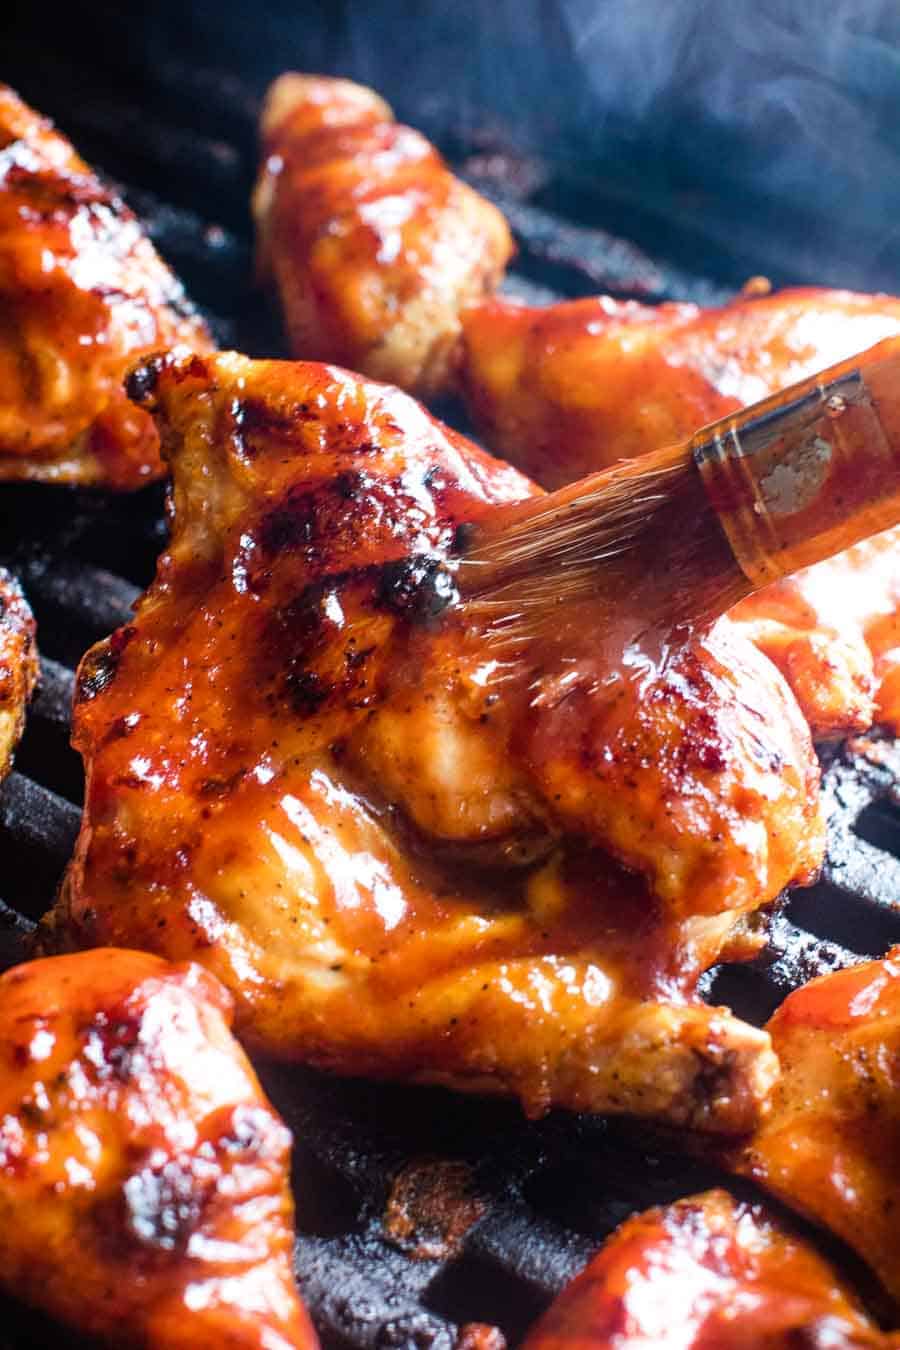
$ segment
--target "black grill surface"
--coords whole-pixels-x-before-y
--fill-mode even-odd
[[[297,1278],[326,1346],[450,1348],[466,1322],[495,1323],[513,1344],[600,1240],[630,1212],[722,1179],[672,1151],[636,1147],[616,1123],[557,1115],[529,1125],[514,1105],[461,1098],[445,1092],[340,1081],[305,1071],[262,1066],[265,1083],[296,1133]],[[74,666],[88,645],[128,618],[130,605],[151,576],[164,535],[161,488],[120,499],[48,488],[4,486],[0,511],[0,555],[20,574],[38,619],[44,673],[13,775],[0,790],[0,960],[12,964],[52,897],[77,832],[82,783],[80,763],[67,741]],[[0,74],[55,117],[86,155],[117,182],[214,326],[219,340],[255,355],[283,355],[277,324],[253,288],[247,201],[255,165],[255,97],[231,75],[173,64],[156,69],[154,107],[134,101],[113,82],[91,84],[47,52],[11,46]],[[900,746],[878,737],[826,752],[825,790],[832,808],[828,862],[817,886],[790,895],[773,921],[770,947],[751,966],[721,968],[706,979],[709,995],[758,1023],[800,982],[900,943]],[[447,146],[459,170],[501,205],[511,220],[520,250],[506,289],[523,298],[543,300],[602,291],[653,301],[674,297],[715,303],[728,293],[718,280],[653,257],[626,240],[546,208],[553,168],[485,135],[461,136],[448,129]],[[0,1341],[8,1350],[75,1342],[10,1303]]]

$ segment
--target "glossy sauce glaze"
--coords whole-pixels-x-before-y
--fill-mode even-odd
[[[131,375],[132,395],[155,408],[174,475],[174,538],[132,623],[82,662],[74,732],[89,774],[83,833],[45,944],[127,943],[209,965],[236,994],[239,1032],[257,1049],[354,1073],[444,1081],[465,1088],[515,1092],[535,1114],[553,1105],[630,1112],[713,1130],[743,1130],[756,1118],[775,1071],[764,1035],[695,998],[696,978],[725,949],[744,954],[761,940],[747,916],[792,881],[810,878],[822,854],[818,772],[806,727],[781,676],[726,622],[677,640],[657,669],[644,655],[609,679],[586,611],[565,613],[539,650],[498,652],[455,599],[447,565],[459,525],[536,489],[433,420],[405,396],[329,367],[224,357],[150,360]]]
[[[5,1067],[0,1080],[0,1281],[14,1295],[106,1343],[158,1350],[198,1350],[214,1345],[244,1350],[316,1350],[317,1340],[295,1290],[292,1273],[293,1211],[289,1183],[290,1135],[264,1096],[251,1067],[229,1030],[231,1002],[222,986],[198,966],[171,967],[157,957],[133,951],[104,949],[17,966],[0,977],[0,1034]]]
[[[635,1216],[622,1225],[580,1275],[564,1291],[527,1336],[522,1350],[798,1350],[886,1350],[900,1345],[900,1336],[881,1333],[836,1271],[803,1239],[793,1234],[759,1206],[736,1202],[727,1192],[714,1190]]]
[[[14,751],[24,728],[27,703],[37,681],[39,670],[34,618],[18,583],[10,573],[0,566],[0,781],[10,770]]]
[[[133,489],[163,473],[153,421],[126,399],[121,383],[129,361],[149,350],[181,343],[205,352],[213,346],[205,327],[186,302],[182,288],[154,250],[135,217],[78,156],[68,141],[6,86],[0,85],[0,479],[27,479]]]
[[[276,282],[293,353],[298,357],[337,362],[423,395],[437,393],[450,382],[458,352],[461,308],[492,292],[513,249],[510,233],[500,212],[451,173],[436,149],[418,132],[396,123],[389,107],[372,91],[345,80],[286,73],[268,91],[261,127],[263,159],[253,204],[258,229],[260,272]]]
[[[717,310],[687,304],[642,305],[598,296],[536,310],[497,299],[471,308],[465,315],[462,378],[473,419],[489,445],[548,487],[555,488],[616,461],[686,440],[700,427],[900,332],[900,300],[809,288],[739,299]],[[898,531],[892,530],[768,588],[738,606],[732,615],[787,677],[817,738],[863,730],[877,720],[900,726]]]
[[[900,1252],[895,1234],[900,1190],[900,948],[896,948],[883,960],[870,962],[815,980],[788,996],[768,1024],[783,1070],[769,1117],[737,1157],[737,1166],[797,1209],[834,1230],[870,1264],[900,1309]]]

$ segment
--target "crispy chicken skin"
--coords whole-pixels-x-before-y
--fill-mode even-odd
[[[597,296],[536,310],[497,299],[467,310],[461,378],[474,420],[490,446],[551,489],[615,461],[687,439],[702,426],[900,331],[900,300],[889,296],[799,288],[756,298],[742,297],[719,309],[702,309],[687,303],[651,307]],[[733,615],[788,679],[817,738],[863,730],[877,720],[900,727],[900,530],[893,530],[763,591],[738,606]]]
[[[11,768],[14,751],[24,728],[27,704],[36,682],[39,669],[33,617],[18,583],[4,568],[0,567],[0,782]]]
[[[801,1350],[887,1350],[900,1345],[900,1336],[881,1333],[835,1270],[803,1239],[784,1228],[760,1206],[736,1202],[726,1191],[714,1190],[635,1216],[624,1223],[579,1276],[566,1288],[525,1339],[522,1350]]]
[[[439,561],[451,551],[459,524],[537,489],[431,418],[407,396],[329,366],[249,361],[231,353],[210,359],[161,357],[136,367],[129,388],[156,414],[174,477],[174,536],[132,624],[89,652],[80,669],[74,738],[87,763],[88,791],[82,832],[46,945],[128,944],[207,964],[236,993],[238,1030],[256,1049],[353,1073],[446,1082],[465,1089],[515,1092],[534,1114],[551,1106],[631,1112],[715,1131],[745,1130],[759,1114],[776,1068],[765,1035],[695,998],[696,977],[723,951],[753,944],[734,924],[818,864],[823,843],[816,766],[807,729],[782,678],[727,622],[676,643],[657,669],[647,655],[616,675],[600,668],[589,613],[564,614],[538,651],[501,648],[448,594]]]
[[[180,342],[205,351],[212,347],[204,324],[188,307],[181,287],[156,252],[133,215],[78,156],[68,141],[6,86],[0,85],[0,480],[33,480],[133,489],[163,473],[153,420],[127,401],[121,386],[127,364],[142,353]]]
[[[423,395],[437,393],[448,383],[458,348],[461,308],[491,293],[512,251],[511,237],[500,211],[451,174],[435,148],[416,131],[396,123],[388,106],[370,90],[344,80],[289,73],[279,78],[268,92],[261,123],[263,161],[252,205],[258,228],[260,273],[277,284],[293,354],[300,357],[337,362]]]
[[[5,1062],[0,1087],[0,1277],[10,1292],[70,1325],[115,1345],[176,1350],[215,1346],[265,1350],[315,1350],[317,1341],[292,1281],[293,1208],[288,1184],[290,1135],[264,1096],[249,1063],[229,1031],[231,1000],[218,982],[197,965],[171,966],[151,954],[101,948],[93,952],[40,960],[7,971],[0,979],[0,1038]]]
[[[738,1168],[798,1209],[836,1232],[870,1264],[900,1308],[900,1248],[896,1239],[900,1198],[900,946],[885,958],[814,980],[789,996],[767,1024],[784,1071],[769,1117],[737,1159]]]

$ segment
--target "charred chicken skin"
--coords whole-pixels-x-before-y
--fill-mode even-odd
[[[442,568],[461,523],[538,489],[435,421],[407,396],[329,366],[251,361],[232,354],[211,358],[157,357],[135,368],[131,394],[155,411],[174,476],[173,540],[131,624],[89,652],[80,670],[74,735],[89,772],[83,831],[45,942],[48,947],[124,943],[207,964],[236,995],[238,1031],[256,1049],[352,1073],[400,1077],[517,1094],[534,1114],[554,1104],[597,1111],[625,1111],[714,1131],[744,1131],[758,1116],[776,1069],[765,1035],[695,998],[696,977],[723,951],[753,946],[746,915],[816,868],[823,848],[817,768],[806,726],[783,679],[725,619],[708,632],[680,636],[657,662],[640,653],[614,677],[601,664],[588,610],[565,614],[537,651],[501,647],[447,592]]]
[[[467,311],[462,377],[470,409],[488,444],[548,487],[556,487],[612,462],[688,439],[698,428],[900,331],[900,300],[893,297],[799,288],[753,299],[745,296],[722,308],[704,310],[690,304],[643,305],[597,297],[534,310],[497,299]],[[762,591],[736,608],[732,615],[787,677],[817,738],[866,729],[875,720],[900,725],[900,532],[894,529]]]
[[[788,1231],[760,1206],[738,1203],[724,1191],[714,1190],[632,1217],[618,1229],[584,1271],[567,1287],[526,1338],[522,1350],[800,1350],[887,1350],[900,1345],[900,1336],[881,1333],[836,1272],[806,1241]]]
[[[900,948],[895,948],[888,957],[814,980],[789,996],[767,1024],[783,1070],[770,1115],[738,1158],[738,1167],[798,1210],[818,1220],[840,1236],[870,1264],[900,1308],[900,1255],[896,1232],[900,1186]]]
[[[317,1343],[292,1281],[293,1210],[288,1184],[290,1135],[263,1095],[252,1068],[229,1031],[231,1000],[218,982],[198,966],[174,967],[149,954],[103,949],[94,952],[35,961],[0,976],[0,1039],[4,1056],[0,1134],[0,1279],[12,1293],[70,1325],[110,1343],[154,1350],[191,1350],[215,1346],[265,1350],[315,1350]]]
[[[513,248],[503,215],[453,175],[432,145],[416,131],[396,123],[388,106],[373,92],[349,81],[289,73],[281,77],[269,91],[262,118],[263,163],[254,199],[261,275],[277,284],[293,354],[299,357],[337,362],[421,394],[434,394],[448,383],[459,345],[461,308],[491,293]]]
[[[38,658],[35,640],[35,624],[28,605],[16,580],[0,566],[0,782],[11,769],[13,755],[24,728],[27,704],[38,676]]]
[[[163,473],[153,420],[126,399],[121,385],[127,364],[143,352],[180,343],[205,351],[212,345],[203,322],[191,312],[180,286],[143,233],[135,217],[78,156],[69,142],[7,87],[0,84],[0,479],[34,480],[133,489]]]

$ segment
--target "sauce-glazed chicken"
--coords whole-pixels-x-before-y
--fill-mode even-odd
[[[0,1090],[0,1281],[12,1294],[108,1344],[156,1350],[206,1350],[212,1346],[249,1350],[315,1350],[317,1342],[292,1279],[293,1212],[289,1184],[290,1135],[263,1095],[252,1068],[229,1031],[230,999],[219,983],[197,966],[173,967],[149,954],[106,949],[20,965],[0,976],[0,1038],[4,1059]]]
[[[462,377],[470,410],[488,444],[548,487],[556,487],[613,462],[685,440],[700,427],[900,332],[900,299],[805,288],[736,301],[719,309],[702,310],[691,304],[642,305],[599,297],[535,309],[496,300],[467,311]],[[732,615],[787,677],[817,737],[863,730],[878,719],[900,728],[900,530],[892,530],[762,591],[737,607]]]
[[[27,704],[38,676],[38,658],[35,640],[35,624],[28,605],[16,580],[0,566],[0,782],[11,769],[13,754],[24,728]]]
[[[900,1335],[882,1334],[834,1269],[805,1240],[791,1233],[760,1207],[737,1202],[725,1192],[714,1190],[635,1216],[622,1225],[580,1275],[563,1292],[526,1338],[522,1350],[802,1350],[889,1350],[900,1345]]]
[[[262,118],[263,163],[253,205],[258,228],[260,273],[277,284],[291,345],[295,356],[339,363],[421,394],[435,393],[448,383],[459,350],[461,308],[492,293],[513,248],[505,221],[496,208],[451,174],[435,148],[418,132],[396,123],[388,106],[370,90],[344,80],[287,73],[270,88]]]
[[[674,637],[664,653],[631,651],[617,673],[604,666],[589,606],[565,611],[538,647],[499,646],[454,598],[445,567],[460,524],[537,489],[441,425],[406,396],[329,366],[257,361],[229,354],[210,359],[157,357],[131,373],[131,394],[155,411],[174,476],[173,540],[131,624],[89,652],[80,669],[74,735],[89,772],[83,829],[46,945],[128,944],[205,963],[236,993],[238,1030],[255,1048],[348,1072],[445,1082],[464,1089],[516,1092],[534,1114],[552,1105],[633,1113],[715,1131],[743,1131],[755,1121],[776,1070],[765,1035],[695,997],[696,977],[726,948],[737,956],[758,942],[747,915],[817,868],[823,844],[817,769],[806,724],[779,673],[724,619],[708,631]]]
[[[127,401],[121,386],[127,364],[144,352],[180,343],[205,351],[212,345],[204,324],[188,307],[181,287],[145,237],[135,217],[77,155],[70,143],[4,85],[0,85],[0,480],[25,479],[132,489],[163,473],[153,420]]]
[[[738,1159],[738,1167],[797,1209],[822,1222],[858,1251],[875,1271],[900,1308],[900,1248],[897,1241],[897,1216],[900,1206],[900,947],[884,958],[817,979],[790,995],[767,1024],[783,1068],[770,1115]]]
[[[705,309],[684,302],[648,306],[598,295],[537,309],[498,298],[470,308],[465,315],[461,379],[469,408],[488,445],[549,489],[561,486],[615,462],[687,440],[699,427],[761,399],[900,332],[900,298],[807,288],[740,298],[720,308]]]

